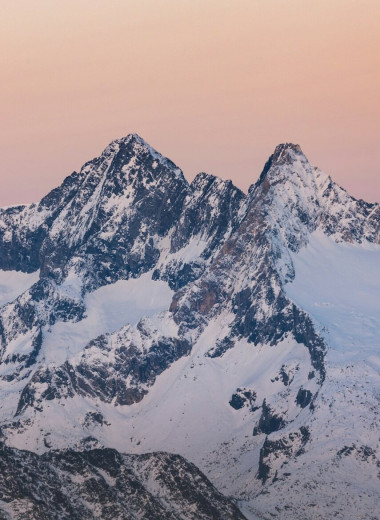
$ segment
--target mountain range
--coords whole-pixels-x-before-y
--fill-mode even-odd
[[[0,208],[0,465],[0,513],[5,518],[54,518],[293,519],[380,519],[380,206],[355,199],[318,168],[311,166],[298,144],[279,144],[246,194],[226,180],[200,172],[190,184],[180,169],[136,134],[115,141],[36,204]],[[34,475],[43,475],[37,487]]]

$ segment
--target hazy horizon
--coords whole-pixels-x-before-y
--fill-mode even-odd
[[[11,2],[6,0],[1,5],[0,53],[2,65],[0,143],[2,163],[0,178],[0,206],[37,201],[72,172],[97,155],[114,139],[136,132],[158,151],[172,160],[181,168],[189,182],[200,170],[231,180],[244,191],[257,179],[266,161],[277,145],[283,142],[298,143],[312,164],[318,166],[355,197],[371,201],[380,201],[380,149],[378,135],[380,108],[380,73],[376,65],[380,51],[380,3],[376,0],[323,0],[308,4],[301,0],[242,0],[232,4],[227,0],[195,0],[191,2],[138,0],[115,0],[110,4],[92,0],[68,1],[59,5],[45,0]]]

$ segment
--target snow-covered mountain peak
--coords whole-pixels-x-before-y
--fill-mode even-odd
[[[126,143],[137,142],[143,145],[148,145],[148,144],[139,134],[135,133],[131,133],[126,136],[115,140],[116,141],[122,142]]]
[[[209,174],[205,172],[201,172],[199,173],[198,173],[190,184],[194,192],[195,191],[196,191],[203,188],[206,184],[210,183],[210,184],[214,182],[217,178],[216,176]]]
[[[112,190],[114,184],[117,190],[118,195],[122,195],[121,191],[128,190],[128,186],[137,182],[146,186],[154,187],[157,180],[164,178],[166,183],[172,178],[177,178],[182,184],[189,185],[184,177],[182,171],[170,160],[158,152],[152,147],[141,137],[137,134],[129,134],[126,136],[112,141],[103,151],[99,156],[86,163],[80,170],[81,187],[100,183],[108,186],[107,191]]]
[[[256,216],[258,208],[261,214],[265,214],[271,230],[277,228],[281,235],[285,237],[285,242],[291,250],[297,250],[308,242],[308,235],[319,227],[323,233],[333,237],[335,241],[358,242],[365,240],[372,242],[379,242],[379,205],[356,200],[317,167],[312,166],[298,145],[286,143],[278,145],[265,165],[262,173],[257,183],[251,186],[249,193],[249,205]]]
[[[128,146],[132,148],[138,147],[142,148],[146,147],[147,148],[151,148],[149,144],[140,136],[136,133],[130,133],[123,137],[112,140],[109,144],[105,149],[103,153],[114,152],[112,151],[117,151],[123,146]]]
[[[102,154],[111,155],[115,153],[120,156],[119,159],[132,163],[132,166],[141,162],[150,165],[152,172],[158,174],[160,170],[159,166],[169,169],[180,179],[187,183],[180,168],[179,168],[169,159],[161,154],[136,133],[131,133],[124,137],[112,141]]]
[[[285,163],[290,163],[297,159],[297,158],[301,156],[307,160],[301,148],[298,144],[288,143],[282,143],[276,146],[275,150],[273,154],[273,163],[281,164],[282,163],[287,164]]]
[[[290,143],[285,143],[277,146],[274,151],[266,163],[257,183],[251,187],[250,191],[254,190],[256,186],[264,185],[265,192],[267,192],[270,186],[288,181],[295,183],[308,185],[312,182],[312,190],[316,189],[314,168],[310,164],[307,158],[301,149],[299,145]]]
[[[211,174],[200,172],[196,176],[191,183],[190,186],[194,194],[202,192],[204,195],[209,189],[217,190],[221,190],[230,189],[237,190],[243,197],[243,193],[237,188],[233,184],[231,180],[226,180]]]

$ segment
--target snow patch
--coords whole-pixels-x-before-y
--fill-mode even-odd
[[[31,273],[25,273],[18,271],[8,271],[0,270],[0,306],[2,306],[13,301],[39,280],[39,271]]]
[[[110,333],[118,330],[126,324],[134,325],[144,316],[151,316],[168,308],[171,302],[173,293],[166,282],[151,280],[151,273],[145,273],[137,279],[120,280],[113,284],[104,286],[85,296],[86,318],[78,322],[58,322],[44,331],[43,348],[43,356],[46,363],[60,364],[73,355],[81,351],[91,340],[102,334]]]

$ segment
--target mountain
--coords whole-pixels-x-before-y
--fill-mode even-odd
[[[98,446],[132,454],[175,452],[194,463],[220,491],[237,500],[247,518],[316,519],[332,517],[356,520],[359,509],[363,519],[373,519],[380,496],[379,398],[380,266],[380,206],[353,198],[316,167],[311,166],[298,144],[279,145],[246,195],[228,182],[201,172],[189,185],[179,168],[134,134],[112,142],[99,157],[83,166],[37,204],[0,209],[0,285],[3,289],[0,311],[0,389],[1,437],[7,446],[40,454],[75,449],[86,437],[96,438]]]

